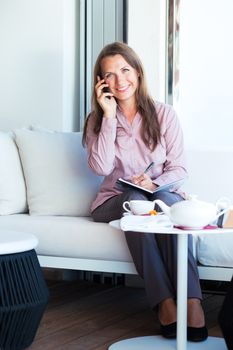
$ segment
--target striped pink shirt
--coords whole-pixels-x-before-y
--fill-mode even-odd
[[[140,134],[142,120],[141,115],[137,113],[132,123],[129,123],[126,118],[119,109],[117,109],[116,118],[103,118],[100,132],[97,136],[93,131],[93,117],[89,118],[87,133],[87,141],[88,161],[89,165],[94,172],[99,175],[105,176],[100,188],[99,192],[91,207],[91,212],[108,199],[120,193],[115,187],[116,180],[120,177],[127,179],[131,179],[132,175],[143,173],[147,166],[153,161],[154,165],[148,173],[156,185],[161,185],[187,177],[187,172],[185,168],[185,164],[183,142],[183,133],[178,119],[174,110],[171,106],[160,103],[156,103],[156,107],[161,130],[161,141],[152,152],[144,143]]]

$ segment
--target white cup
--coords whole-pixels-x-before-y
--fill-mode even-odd
[[[126,201],[123,203],[123,207],[125,211],[132,213],[135,215],[140,215],[147,214],[151,211],[155,209],[154,208],[155,203],[151,201],[143,200],[132,200],[130,201]]]

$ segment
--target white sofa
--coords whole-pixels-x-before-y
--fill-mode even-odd
[[[81,144],[82,133],[67,133],[22,129],[12,134],[0,132],[0,161],[1,165],[0,180],[0,231],[9,230],[32,233],[38,237],[39,241],[37,252],[41,266],[47,267],[77,270],[137,274],[125,240],[123,232],[104,223],[94,223],[89,215],[90,204],[95,196],[102,179],[91,172],[88,168],[86,158],[86,153]],[[233,201],[233,189],[231,185],[233,172],[233,149],[199,150],[187,150],[187,158],[190,177],[183,188],[189,193],[197,194],[200,199],[215,202],[220,196],[226,196]],[[195,241],[196,254],[199,266],[200,278],[215,280],[230,280],[233,272],[233,235],[218,236],[214,238],[206,236],[197,237]]]

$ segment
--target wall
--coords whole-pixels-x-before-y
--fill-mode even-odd
[[[14,1],[16,0],[0,0],[0,41],[1,45],[0,66],[0,127],[2,130],[34,124],[42,125],[49,128],[52,127],[58,129],[62,128],[63,96],[62,92],[63,86],[63,0],[42,0],[38,1],[26,0]]]
[[[233,4],[232,0],[217,1],[218,0],[187,0],[181,1],[180,16],[180,82],[178,106],[179,114],[183,127],[187,146],[198,148],[229,148],[233,147],[233,140],[232,136],[233,124],[233,111],[232,107],[233,95],[232,85],[233,79],[233,42],[232,38],[233,26],[232,18],[233,8]],[[233,161],[229,159],[229,165]]]

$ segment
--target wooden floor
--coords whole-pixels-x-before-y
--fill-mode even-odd
[[[27,349],[32,350],[107,350],[109,345],[121,339],[138,336],[159,334],[159,325],[154,315],[148,306],[145,294],[144,289],[121,286],[111,286],[85,281],[66,282],[56,281],[47,281],[50,292],[50,301],[42,320],[33,344]],[[224,297],[224,295],[216,295],[205,293],[203,304],[206,316],[206,320],[210,335],[215,336],[222,336],[217,322],[217,316]]]

